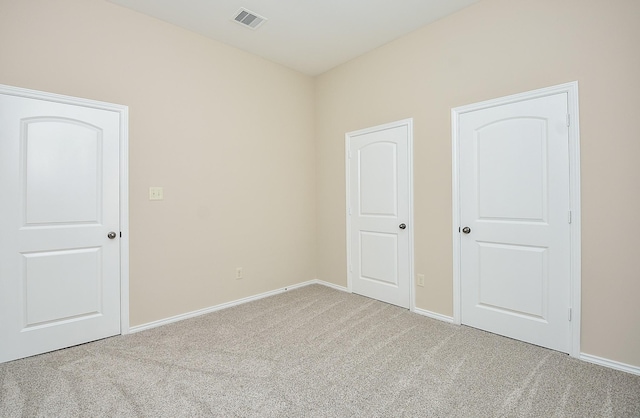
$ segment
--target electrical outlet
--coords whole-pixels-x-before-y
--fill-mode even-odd
[[[238,267],[237,269],[236,267],[236,275],[235,279],[238,280],[243,278],[243,271],[242,267]]]
[[[425,275],[423,274],[417,274],[417,285],[421,287],[424,287],[425,283]]]
[[[163,200],[163,187],[149,187],[149,200]]]

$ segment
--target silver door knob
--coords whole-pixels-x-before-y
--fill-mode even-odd
[[[406,230],[406,224],[403,223],[399,225],[399,228],[404,230],[405,228]]]
[[[107,236],[110,239],[112,239],[116,238],[117,234],[114,232],[112,231],[108,233]]]
[[[463,233],[468,234],[471,232],[471,228],[469,227],[464,227],[462,230]]]

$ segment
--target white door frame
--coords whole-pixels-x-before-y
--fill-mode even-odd
[[[578,81],[567,83],[459,107],[453,108],[451,112],[452,124],[452,176],[453,222],[452,226],[453,242],[453,292],[454,324],[461,324],[461,277],[460,273],[461,265],[460,224],[459,149],[459,119],[462,114],[496,106],[563,93],[567,93],[568,101],[568,111],[567,122],[569,126],[569,155],[570,175],[569,184],[571,220],[570,234],[570,305],[572,309],[570,327],[570,347],[569,354],[573,357],[580,357],[581,290],[581,219],[580,176],[580,143],[579,118]]]
[[[120,150],[119,173],[120,177],[119,190],[120,233],[120,290],[121,294],[120,301],[120,334],[129,334],[129,226],[128,183],[128,106],[120,105],[39,91],[4,85],[0,85],[0,94],[47,101],[52,102],[87,107],[115,112],[120,115]]]
[[[409,118],[348,133],[345,134],[345,157],[346,179],[346,223],[347,263],[346,267],[347,275],[347,291],[352,294],[352,275],[350,263],[351,261],[351,226],[350,203],[350,159],[349,157],[351,137],[362,135],[381,130],[407,126],[408,138],[407,150],[408,154],[408,191],[409,217],[408,221],[409,225],[408,231],[409,245],[409,287],[410,311],[415,312],[414,271],[414,228],[413,203],[414,199],[413,184],[413,118]]]

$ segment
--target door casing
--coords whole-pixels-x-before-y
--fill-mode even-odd
[[[129,241],[128,178],[128,110],[127,106],[68,96],[34,90],[4,85],[0,85],[0,94],[9,95],[20,97],[105,110],[119,113],[121,124],[120,128],[119,187],[120,234],[121,232],[120,245],[120,327],[122,335],[129,333]]]
[[[346,203],[346,232],[347,254],[347,263],[346,267],[347,275],[347,291],[352,294],[352,275],[350,263],[351,261],[351,238],[350,191],[350,160],[349,156],[350,148],[350,137],[356,136],[386,129],[396,128],[402,126],[407,126],[408,132],[408,183],[408,197],[409,217],[408,221],[409,225],[408,231],[409,247],[409,291],[410,311],[415,312],[415,308],[414,257],[414,226],[413,203],[414,199],[413,184],[413,118],[409,118],[348,133],[345,134]]]
[[[453,215],[452,231],[453,237],[453,323],[461,325],[461,247],[460,243],[461,235],[459,230],[461,226],[460,213],[460,197],[459,170],[460,166],[459,149],[460,144],[459,131],[459,118],[462,114],[479,110],[566,92],[568,98],[569,150],[569,178],[571,222],[570,229],[570,304],[572,308],[570,325],[571,343],[569,354],[573,357],[580,357],[581,290],[581,226],[580,171],[580,147],[578,81],[567,83],[472,104],[454,108],[451,112],[452,128],[452,181]]]

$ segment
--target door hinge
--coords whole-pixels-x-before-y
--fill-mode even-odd
[[[120,237],[122,237],[122,232],[120,232]]]
[[[572,222],[572,212],[570,209],[568,212],[568,223],[571,224]]]
[[[567,114],[566,117],[566,121],[567,127],[570,127],[571,121],[570,114]]]
[[[351,154],[351,150],[349,150],[348,153],[348,157],[350,160],[352,155]]]
[[[572,319],[572,310],[570,307],[568,310],[568,320],[571,321]]]
[[[350,206],[348,209],[348,214],[351,215],[352,215],[352,211]]]

